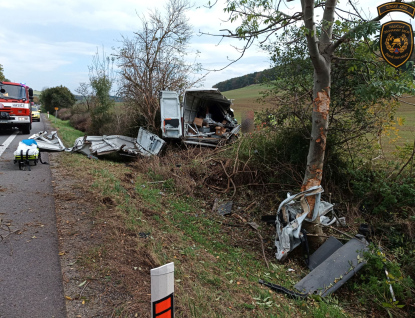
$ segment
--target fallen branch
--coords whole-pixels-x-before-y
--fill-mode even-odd
[[[269,269],[269,265],[265,254],[265,250],[263,241],[263,237],[262,236],[258,231],[257,229],[256,231],[260,239],[262,250],[263,256],[268,269]]]
[[[232,196],[232,199],[236,193],[236,186],[231,177],[227,172],[225,166],[224,166],[222,161],[220,161],[220,163],[228,179],[228,186],[226,190],[225,189],[225,194],[229,189],[229,185],[231,182],[234,188],[234,192]]]
[[[89,283],[89,280],[85,285],[81,292],[79,296],[79,300],[80,298],[81,300],[82,294]]]
[[[307,233],[307,236],[318,237],[324,237],[326,238],[333,237],[339,240],[348,240],[348,239],[337,237],[325,235],[313,234]]]
[[[316,224],[317,226],[326,227],[336,231],[352,239],[357,238],[355,237],[354,237],[346,233],[335,228],[331,226],[327,226],[322,224]]]

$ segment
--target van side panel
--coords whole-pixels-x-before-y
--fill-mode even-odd
[[[161,120],[162,138],[181,138],[183,133],[182,131],[181,110],[179,99],[177,92],[169,91],[162,91],[160,94],[160,102]]]

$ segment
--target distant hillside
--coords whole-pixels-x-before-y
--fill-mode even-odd
[[[221,92],[238,89],[251,85],[255,84],[259,84],[264,78],[264,77],[272,75],[271,74],[273,69],[268,69],[263,71],[251,73],[243,76],[233,78],[213,85],[214,88],[218,88]]]

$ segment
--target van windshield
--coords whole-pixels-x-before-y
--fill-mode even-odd
[[[26,91],[24,87],[15,85],[11,85],[3,84],[4,85],[0,85],[0,98],[7,99],[20,99],[27,98],[26,95]]]

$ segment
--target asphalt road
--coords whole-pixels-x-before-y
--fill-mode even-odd
[[[66,311],[59,254],[54,201],[50,169],[49,165],[40,164],[31,167],[31,171],[19,170],[18,164],[13,164],[14,152],[22,139],[26,139],[31,135],[23,135],[17,131],[0,132],[0,248],[0,318],[46,318],[53,317],[57,318],[66,317]],[[47,130],[42,117],[42,121],[33,123],[31,134]],[[42,154],[42,159],[48,162],[48,154]]]

